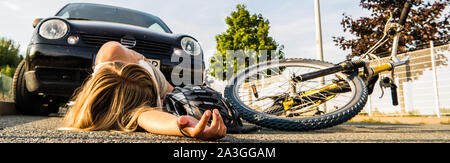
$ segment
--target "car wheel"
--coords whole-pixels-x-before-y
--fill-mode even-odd
[[[15,103],[16,110],[22,114],[27,115],[35,115],[46,116],[50,114],[50,113],[54,113],[59,111],[59,102],[49,97],[39,95],[35,93],[29,92],[26,87],[24,76],[25,70],[26,72],[26,67],[25,60],[22,60],[18,66],[15,73],[13,78],[12,89],[13,96]]]

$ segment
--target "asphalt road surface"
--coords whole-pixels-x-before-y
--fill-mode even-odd
[[[248,134],[228,134],[225,138],[212,142],[221,143],[319,143],[450,143],[450,125],[423,125],[401,124],[349,123],[345,123],[334,127],[315,131],[301,132],[289,132],[277,131],[263,128]],[[3,143],[188,143],[205,142],[192,139],[181,137],[158,135],[142,132],[125,133],[102,131],[88,132],[64,131],[56,130],[62,121],[62,117],[46,117],[13,115],[0,116],[0,142]]]

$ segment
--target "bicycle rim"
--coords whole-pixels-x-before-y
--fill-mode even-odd
[[[320,88],[333,82],[333,80],[341,80],[348,84],[349,91],[345,93],[339,93],[323,95],[316,94],[313,96],[323,96],[323,98],[331,98],[327,101],[322,101],[323,103],[316,106],[313,104],[319,100],[310,100],[308,105],[307,97],[303,102],[296,104],[297,108],[299,105],[306,106],[295,110],[287,110],[283,108],[281,115],[275,111],[269,112],[265,112],[267,108],[274,109],[278,109],[274,106],[283,106],[285,101],[278,101],[273,98],[262,100],[258,99],[253,91],[248,87],[256,87],[259,98],[268,96],[279,97],[284,93],[286,97],[286,86],[289,81],[289,77],[293,74],[298,75],[326,68],[333,66],[333,64],[314,60],[302,59],[286,59],[288,60],[273,61],[253,66],[235,76],[225,90],[225,96],[230,102],[241,114],[244,120],[265,127],[282,130],[306,130],[319,129],[336,125],[348,120],[360,112],[367,100],[367,90],[363,82],[356,74],[338,73],[322,77],[326,83],[322,83],[320,78],[305,82],[297,83],[296,92],[305,92],[309,90]],[[292,71],[291,68],[297,68],[305,71]],[[294,112],[298,114],[287,114],[287,112]],[[270,76],[266,72],[271,72]],[[325,110],[324,114],[319,114]],[[278,114],[268,114],[270,113],[276,113]],[[288,115],[293,117],[285,117]],[[276,102],[281,102],[276,105]]]

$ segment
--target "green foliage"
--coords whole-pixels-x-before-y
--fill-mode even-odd
[[[2,37],[1,39],[0,37],[0,67],[1,73],[10,77],[12,77],[14,73],[16,68],[20,62],[23,58],[19,53],[19,49],[20,45],[16,44],[13,40],[7,39]]]
[[[4,75],[11,77],[14,75],[15,71],[16,68],[12,68],[8,65],[5,66],[0,69],[1,74]]]
[[[380,39],[383,34],[381,25],[385,24],[390,16],[391,11],[393,15],[398,20],[404,4],[406,0],[360,0],[360,6],[365,9],[370,11],[371,15],[367,17],[362,17],[355,19],[344,13],[341,23],[344,32],[348,32],[355,36],[355,39],[348,39],[342,36],[333,37],[335,44],[344,50],[350,50],[353,52],[347,57],[359,56],[368,50],[376,41]],[[435,44],[445,44],[449,42],[449,37],[448,37],[450,25],[449,20],[450,14],[445,12],[445,8],[450,4],[449,0],[438,0],[432,1],[418,0],[414,0],[413,6],[407,20],[402,37],[399,41],[399,53],[420,49],[422,45],[428,45],[430,40],[434,40]],[[389,42],[374,53],[379,54],[389,51],[392,44]]]
[[[12,68],[8,65],[0,69],[1,73],[0,74],[0,100],[4,101],[10,98],[11,92],[11,84],[12,80],[11,75],[12,77],[15,71],[15,68]]]
[[[284,54],[282,51],[285,47],[277,43],[273,38],[269,36],[269,21],[260,14],[250,14],[245,5],[241,4],[236,6],[236,11],[234,11],[224,20],[228,26],[228,29],[224,32],[215,36],[217,44],[216,48],[217,52],[210,60],[211,66],[210,75],[219,79],[224,80],[229,79],[230,76],[237,73],[241,70],[253,64],[259,63],[259,61],[267,61],[273,59],[280,59],[284,58]],[[239,62],[237,58],[245,58],[245,61]],[[266,59],[260,60],[262,54]]]

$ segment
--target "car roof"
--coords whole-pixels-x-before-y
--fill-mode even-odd
[[[74,5],[74,4],[78,5],[87,4],[85,5],[99,6],[115,8],[123,10],[126,10],[140,13],[148,15],[157,19],[166,26],[170,34],[171,33],[172,33],[171,29],[166,25],[164,21],[163,21],[158,17],[152,14],[145,12],[133,9],[121,7],[110,5],[94,3],[80,2],[77,2],[73,3],[69,3],[67,4],[58,11],[55,15],[57,15],[65,8],[70,5]]]
[[[58,13],[66,7],[70,5],[77,4],[83,4],[95,6],[101,6],[105,7],[116,8],[124,10],[128,10],[130,11],[137,12],[153,16],[159,19],[158,17],[152,14],[145,12],[140,11],[138,10],[127,8],[116,6],[103,4],[93,3],[88,3],[84,2],[82,3],[76,2],[78,3],[69,3],[62,8],[56,13]]]

